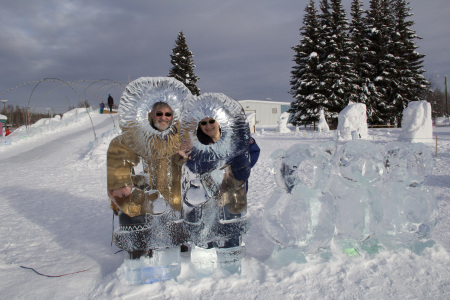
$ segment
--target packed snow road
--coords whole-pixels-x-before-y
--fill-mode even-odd
[[[24,298],[33,290],[37,298],[65,298],[64,295],[87,295],[102,275],[111,272],[118,267],[117,263],[107,261],[111,257],[110,236],[103,233],[111,230],[111,215],[108,210],[105,193],[106,184],[104,176],[93,168],[88,167],[86,162],[80,162],[96,141],[90,121],[87,117],[79,125],[42,135],[41,140],[22,147],[13,144],[11,149],[0,154],[1,173],[0,178],[3,186],[0,196],[0,216],[2,227],[0,235],[0,268],[8,272],[0,272],[2,286],[9,286],[2,293],[3,297],[11,299]],[[114,123],[109,115],[92,115],[96,134],[99,137],[114,130]],[[59,279],[50,279],[21,268],[20,266],[32,267],[47,275],[58,275],[88,269],[82,276],[66,276]],[[48,280],[52,280],[63,288],[49,288]]]

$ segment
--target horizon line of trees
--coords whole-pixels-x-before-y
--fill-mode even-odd
[[[368,122],[372,125],[396,125],[401,128],[402,112],[409,102],[423,99],[430,95],[429,83],[424,76],[423,62],[424,56],[416,51],[417,47],[414,40],[419,38],[411,28],[414,22],[407,19],[412,16],[407,0],[369,0],[369,10],[363,10],[363,0],[353,0],[351,6],[351,22],[349,22],[340,0],[321,0],[319,5],[320,13],[317,9],[314,0],[310,0],[306,8],[300,33],[301,37],[299,44],[293,47],[295,64],[291,70],[290,93],[295,99],[291,104],[291,114],[290,123],[296,126],[318,122],[320,110],[323,109],[330,128],[336,128],[338,114],[350,103],[362,103],[366,105]]]

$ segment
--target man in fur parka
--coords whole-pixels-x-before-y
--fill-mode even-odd
[[[107,187],[112,209],[119,215],[120,229],[114,232],[115,245],[129,252],[129,259],[136,259],[142,256],[152,256],[152,250],[179,246],[184,240],[183,228],[178,221],[181,217],[181,168],[185,161],[178,153],[180,141],[179,128],[179,116],[182,103],[190,94],[186,87],[181,83],[172,78],[158,77],[142,77],[129,84],[123,94],[119,108],[120,124],[123,133],[112,140],[107,151]]]

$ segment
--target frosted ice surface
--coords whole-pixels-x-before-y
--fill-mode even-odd
[[[263,222],[267,237],[275,243],[279,250],[273,253],[279,259],[283,249],[296,249],[306,254],[328,247],[332,238],[350,255],[361,253],[361,249],[370,252],[382,248],[412,247],[416,243],[428,239],[437,219],[438,208],[433,193],[421,184],[432,169],[433,161],[430,151],[421,143],[416,144],[396,142],[380,145],[363,140],[354,140],[337,147],[331,143],[325,143],[313,148],[303,144],[295,145],[286,150],[280,149],[271,154],[272,169],[279,187],[275,189],[265,206]]]
[[[123,264],[118,270],[119,277],[127,283],[133,285],[147,284],[161,281],[165,281],[177,278],[181,272],[180,252],[179,247],[174,247],[172,248],[153,250],[152,257],[145,256],[141,256],[140,259],[125,259]]]
[[[379,145],[373,143],[365,140],[355,140],[357,141],[348,142],[338,149],[334,158],[336,169],[340,178],[345,180],[342,182],[352,185],[364,185],[373,183],[379,181],[382,177],[384,173],[384,160],[383,152]]]
[[[274,190],[265,207],[264,214],[264,220],[265,232],[270,239],[284,248],[294,246],[308,253],[315,252],[319,249],[327,247],[333,235],[335,218],[335,208],[332,197],[326,191],[328,181],[327,179],[331,172],[330,160],[335,147],[328,143],[324,143],[318,147],[313,147],[303,144],[294,145],[287,150],[278,150],[271,155],[271,161],[276,180],[280,188]]]
[[[413,144],[398,142],[391,142],[385,145],[385,165],[386,173],[384,177],[385,182],[391,181],[402,182],[407,185],[417,183],[422,183],[427,175],[431,173],[434,162],[429,149],[422,143],[417,143]]]
[[[297,185],[301,185],[308,188],[319,189],[324,187],[320,185],[326,184],[327,180],[326,179],[330,173],[330,160],[335,147],[329,143],[325,143],[317,147],[304,144],[295,145],[287,150],[280,149],[274,152],[270,157],[272,171],[275,175],[276,180],[279,186],[289,192]]]

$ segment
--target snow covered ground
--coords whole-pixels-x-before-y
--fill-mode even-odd
[[[302,264],[293,262],[283,266],[270,258],[274,245],[263,234],[262,216],[265,204],[276,184],[270,170],[269,155],[280,147],[286,149],[296,143],[317,143],[336,139],[336,131],[317,133],[302,130],[298,133],[280,134],[267,127],[263,135],[257,132],[254,136],[261,149],[260,159],[252,170],[248,197],[252,223],[251,229],[244,238],[247,249],[246,257],[243,262],[241,275],[226,276],[219,272],[208,278],[197,278],[185,257],[182,263],[182,272],[178,280],[132,287],[121,282],[115,272],[124,260],[124,253],[111,244],[112,228],[112,213],[106,193],[106,151],[110,141],[120,130],[109,114],[103,115],[93,112],[92,120],[82,113],[75,120],[58,127],[47,121],[26,138],[24,133],[12,140],[12,145],[0,145],[0,298],[7,299],[279,299],[450,299],[450,127],[434,127],[434,135],[438,137],[438,147],[434,170],[426,183],[434,192],[439,204],[439,221],[432,235],[435,245],[427,249],[419,256],[408,250],[383,251],[372,257],[351,256],[335,253],[329,261],[318,259]],[[369,129],[369,138],[379,144],[398,139],[400,129]],[[45,277],[22,267],[30,267],[46,275],[61,275],[82,271],[62,277]],[[436,145],[434,140],[427,144],[435,155]]]

